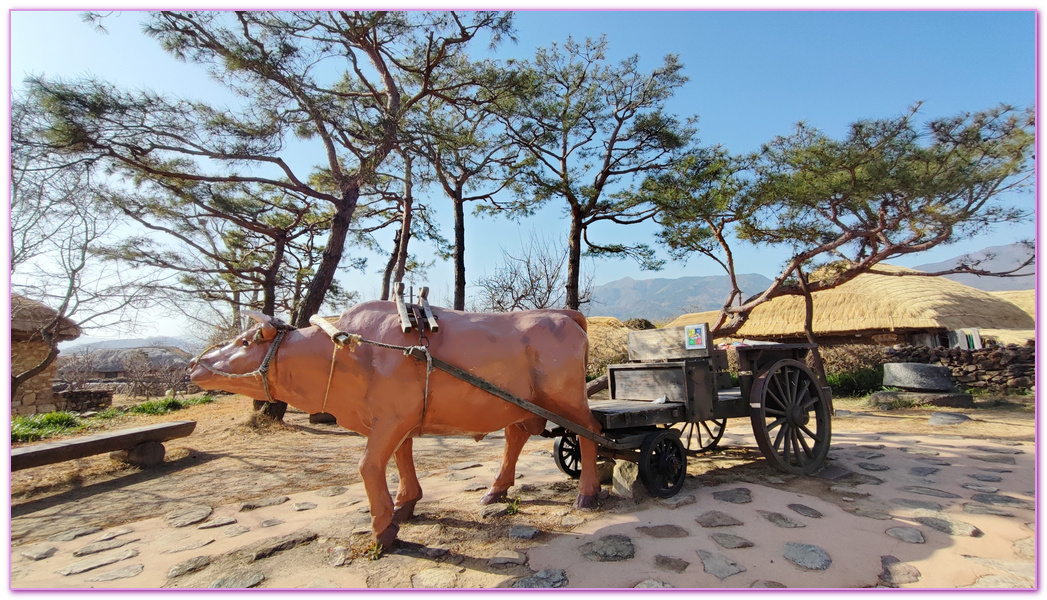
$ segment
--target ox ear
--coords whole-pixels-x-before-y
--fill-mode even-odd
[[[256,311],[247,310],[243,313],[259,323],[261,327],[256,337],[256,341],[272,340],[276,336],[277,330],[273,323],[273,318]]]

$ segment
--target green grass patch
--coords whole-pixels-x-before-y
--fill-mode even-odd
[[[833,396],[864,396],[882,390],[883,372],[882,366],[877,368],[864,368],[852,371],[826,374],[826,379],[832,390]]]
[[[74,432],[84,428],[83,420],[69,412],[61,411],[25,416],[15,416],[12,420],[12,442],[26,442],[40,440],[62,434]]]
[[[157,415],[172,412],[196,405],[213,403],[214,399],[211,395],[205,395],[197,398],[180,399],[176,398],[166,398],[145,402],[132,406],[127,409],[130,413],[136,414]]]

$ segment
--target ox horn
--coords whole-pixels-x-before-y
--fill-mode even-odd
[[[263,340],[270,340],[275,337],[277,330],[272,318],[259,312],[251,310],[244,310],[243,313],[261,325],[261,329],[258,333],[256,339]]]
[[[251,310],[243,310],[242,313],[260,324],[265,325],[272,325],[272,318],[257,311]]]

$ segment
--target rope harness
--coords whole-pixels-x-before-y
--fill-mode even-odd
[[[260,377],[266,396],[266,402],[271,403],[277,401],[272,396],[268,379],[268,373],[270,365],[275,359],[280,345],[289,329],[282,326],[277,332],[270,347],[258,368],[251,372],[242,374],[235,374],[222,371],[213,367],[202,360],[203,356],[213,349],[223,345],[227,342],[211,345],[196,357],[192,359],[191,364],[197,364],[216,375],[231,378]]]

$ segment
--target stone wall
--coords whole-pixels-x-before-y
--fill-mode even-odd
[[[982,389],[996,393],[1026,392],[1035,386],[1035,345],[1019,346],[1013,345],[996,346],[975,350],[963,350],[955,348],[916,346],[898,346],[884,349],[884,362],[905,362],[938,364],[948,367],[960,387]]]
[[[52,363],[49,367],[35,377],[22,384],[11,399],[11,415],[27,415],[50,412],[58,410],[52,390],[57,368],[56,364]],[[12,340],[12,373],[16,374],[24,372],[37,365],[49,354],[49,347],[41,342],[23,341],[16,341]]]
[[[56,405],[60,407],[59,410],[66,410],[76,412],[98,411],[103,410],[112,406],[113,395],[112,391],[102,390],[77,390],[60,392],[56,394]]]

